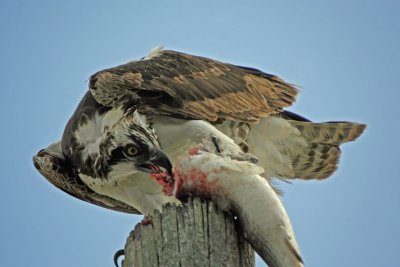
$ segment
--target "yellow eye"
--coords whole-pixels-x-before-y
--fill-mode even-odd
[[[126,156],[130,157],[135,156],[137,155],[139,151],[136,147],[132,145],[129,145],[125,147],[124,151],[126,155]]]

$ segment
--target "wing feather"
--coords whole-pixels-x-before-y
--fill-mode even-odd
[[[90,91],[96,100],[100,104],[110,107],[124,105],[128,107],[137,106],[139,111],[172,116],[176,116],[214,121],[220,118],[233,119],[246,122],[258,122],[261,117],[265,117],[277,113],[294,102],[299,89],[294,86],[273,75],[267,74],[255,69],[237,66],[202,57],[171,51],[165,50],[138,61],[134,61],[112,68],[100,71],[91,76],[89,86]]]

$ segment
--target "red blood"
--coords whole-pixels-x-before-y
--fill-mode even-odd
[[[152,218],[147,216],[145,216],[141,222],[140,221],[141,225],[148,225],[153,223],[152,220]]]
[[[161,185],[165,194],[170,196],[174,194],[179,198],[180,196],[189,195],[203,197],[224,196],[226,192],[219,186],[216,181],[212,182],[208,181],[206,174],[200,171],[195,168],[193,168],[183,175],[180,170],[174,167],[173,170],[173,175],[172,177],[168,174],[164,172],[162,173],[154,173],[150,175],[157,183]],[[195,147],[191,147],[188,151],[189,156],[193,156],[198,155],[199,148]],[[179,166],[179,162],[175,165]]]
[[[149,176],[162,186],[163,190],[163,192],[167,195],[171,195],[173,194],[174,186],[174,179],[169,174],[165,172],[160,172],[162,173],[153,173]]]
[[[184,175],[179,172],[179,170],[174,170],[175,186],[175,194],[178,198],[182,195],[190,195],[202,197],[210,197],[226,195],[224,191],[220,186],[218,186],[216,181],[210,182],[207,178],[207,174],[195,169],[193,169]]]
[[[197,155],[199,150],[197,147],[193,147],[188,150],[188,154],[192,156],[193,155]]]

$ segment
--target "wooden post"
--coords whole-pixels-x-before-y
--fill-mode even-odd
[[[212,202],[204,201],[197,198],[189,200],[181,206],[177,206],[168,204],[164,207],[162,213],[156,211],[153,215],[151,224],[146,225],[138,224],[128,238],[125,248],[125,258],[122,265],[124,267],[140,267],[151,266],[164,267],[187,266],[191,267],[206,266],[254,267],[255,262],[253,250],[244,238],[239,226],[232,216],[219,210]]]

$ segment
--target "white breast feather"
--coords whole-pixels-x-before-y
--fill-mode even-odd
[[[120,201],[134,207],[143,214],[149,215],[153,213],[154,209],[161,210],[163,204],[170,202],[179,204],[180,203],[174,196],[166,196],[162,189],[164,189],[147,174],[142,172],[133,172],[132,163],[127,163],[121,163],[113,166],[108,176],[108,180],[94,179],[92,177],[81,174],[79,175],[83,182],[96,192]]]
[[[308,146],[307,142],[301,136],[300,132],[285,119],[277,117],[269,117],[261,120],[259,124],[255,125],[250,134],[248,141],[251,153],[258,157],[260,165],[264,168],[266,177],[290,178],[294,178],[294,172],[292,168],[292,164],[290,155],[295,155]]]

